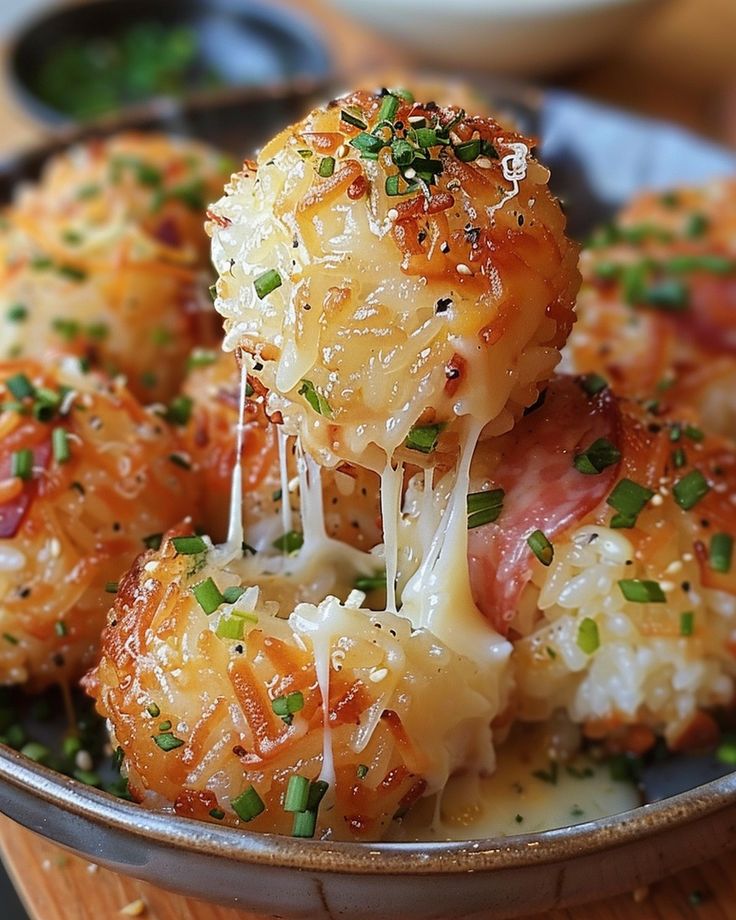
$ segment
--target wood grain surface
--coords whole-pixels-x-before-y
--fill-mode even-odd
[[[736,0],[666,0],[661,9],[605,61],[556,81],[565,87],[611,103],[675,121],[736,147]],[[104,920],[137,915],[149,920],[266,920],[256,915],[220,908],[175,896],[142,882],[121,877],[72,856],[4,819],[0,819],[0,847],[5,862],[33,920]],[[655,885],[650,891],[626,895],[578,908],[551,912],[548,920],[736,920],[736,855],[727,855]],[[323,0],[292,0],[302,13],[314,15],[332,49],[334,62],[348,87],[351,76],[397,65],[408,68],[414,63],[383,38],[373,38],[369,32],[330,12]],[[0,79],[0,154],[43,140],[44,128],[21,110],[7,85]]]

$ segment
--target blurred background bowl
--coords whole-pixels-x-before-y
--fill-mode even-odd
[[[333,5],[434,63],[461,68],[472,68],[516,76],[537,76],[570,68],[595,58],[602,52],[627,36],[645,14],[665,0],[448,0],[444,3],[427,4],[426,0],[330,0]]]
[[[11,50],[8,61],[11,79],[22,101],[36,116],[53,123],[84,121],[114,114],[164,98],[220,97],[259,87],[309,94],[331,74],[329,53],[309,22],[285,8],[243,0],[88,0],[82,3],[50,7],[22,29]]]

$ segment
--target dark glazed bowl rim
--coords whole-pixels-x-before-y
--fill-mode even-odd
[[[187,818],[148,810],[85,785],[30,760],[5,745],[0,745],[0,783],[56,808],[73,817],[181,852],[199,853],[241,863],[343,874],[411,876],[435,874],[453,875],[469,872],[490,872],[559,862],[617,847],[687,825],[736,804],[736,772],[663,800],[615,815],[567,827],[532,834],[487,838],[459,842],[363,843],[306,840],[230,827],[221,827]]]
[[[27,45],[32,42],[34,33],[49,23],[77,13],[80,7],[101,9],[118,6],[127,0],[64,0],[60,4],[41,11],[23,22],[20,30],[10,41],[6,57],[5,70],[17,98],[31,115],[51,127],[83,128],[120,120],[127,122],[145,117],[148,113],[208,104],[217,104],[263,96],[306,95],[323,87],[332,74],[332,56],[311,20],[305,17],[300,10],[275,6],[263,0],[249,0],[247,5],[258,18],[285,33],[300,44],[307,61],[307,69],[297,73],[291,79],[263,84],[229,84],[213,89],[189,90],[180,97],[154,96],[140,103],[127,105],[99,118],[79,121],[42,99],[23,77],[20,61]]]

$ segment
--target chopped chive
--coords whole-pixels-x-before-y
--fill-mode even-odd
[[[19,303],[11,306],[6,312],[6,317],[9,322],[18,323],[25,321],[28,316],[28,308],[24,305]]]
[[[674,467],[678,469],[683,467],[687,464],[687,459],[686,454],[683,448],[679,447],[672,452],[672,460]]]
[[[284,534],[272,542],[272,546],[276,549],[288,554],[296,553],[302,547],[304,540],[303,534],[297,531],[292,530]]]
[[[366,122],[359,116],[347,110],[341,110],[340,119],[351,126],[364,130],[367,128]]]
[[[119,583],[115,581],[109,581],[105,583],[105,587],[104,589],[106,593],[117,594],[119,587]]]
[[[423,426],[415,426],[411,428],[405,440],[404,445],[406,448],[424,453],[431,453],[435,448],[440,435],[444,427],[443,423]]]
[[[636,579],[623,579],[618,581],[618,584],[622,593],[626,600],[638,603],[662,603],[666,602],[666,597],[660,585],[657,581]]]
[[[688,611],[680,614],[680,636],[687,637],[692,636],[694,631],[694,611]]]
[[[152,550],[158,550],[161,545],[163,537],[163,533],[154,533],[156,534],[151,534],[143,538],[142,541],[145,547]]]
[[[29,741],[20,749],[20,753],[35,762],[44,764],[49,760],[51,752],[45,745],[34,741]]]
[[[386,587],[386,574],[383,570],[372,575],[362,575],[357,577],[354,583],[354,587],[358,590],[368,592]]]
[[[124,751],[122,747],[118,745],[112,756],[112,764],[114,769],[120,770],[124,760]],[[70,738],[66,741],[73,741],[77,743],[77,752],[80,748],[80,744],[77,738]],[[70,754],[69,756],[74,756],[74,754]]]
[[[222,820],[225,816],[225,812],[218,808],[212,808],[208,813],[211,818],[218,820]]]
[[[171,542],[177,554],[182,555],[196,555],[207,551],[207,544],[201,536],[196,535],[190,536],[180,536],[171,538]]]
[[[689,306],[689,288],[682,280],[675,278],[665,278],[644,286],[639,295],[639,301],[645,304],[662,310],[673,311],[683,311]]]
[[[709,563],[712,570],[723,573],[728,573],[731,568],[734,542],[732,535],[725,533],[716,533],[711,538],[709,550]]]
[[[168,752],[177,748],[183,745],[184,741],[178,738],[169,731],[152,736],[152,739],[162,751]]]
[[[736,767],[736,742],[731,739],[725,741],[716,749],[716,759],[721,763]]]
[[[551,761],[549,763],[549,768],[546,770],[543,769],[532,771],[531,775],[536,778],[546,783],[553,785],[557,785],[559,772],[559,765],[557,761]]]
[[[502,512],[505,493],[503,489],[495,489],[471,493],[467,497],[468,529],[472,529],[496,521]]]
[[[30,479],[32,475],[33,459],[33,452],[28,448],[23,448],[11,454],[11,476],[26,480]]]
[[[699,238],[705,234],[709,226],[710,222],[707,216],[701,213],[692,213],[686,218],[684,229],[684,235],[691,239]]]
[[[414,160],[417,152],[413,145],[404,139],[396,138],[392,142],[391,147],[391,151],[393,162],[399,166],[409,166]]]
[[[456,155],[458,159],[464,162],[471,162],[478,158],[481,152],[481,143],[480,139],[476,139],[457,145],[454,149]]]
[[[554,554],[554,549],[552,544],[541,530],[537,529],[527,537],[527,543],[536,557],[543,565],[548,566],[551,564]]]
[[[596,621],[589,617],[585,617],[579,624],[576,641],[579,648],[585,653],[589,655],[598,649],[600,644],[598,627]]]
[[[36,399],[33,406],[33,415],[38,421],[47,422],[51,420],[61,403],[62,398],[60,394],[50,389],[41,387],[36,390]]]
[[[52,443],[53,455],[56,462],[60,464],[67,462],[71,457],[67,432],[64,428],[54,428],[52,435]]]
[[[238,641],[243,638],[245,621],[243,617],[235,616],[224,617],[219,620],[216,630],[216,635],[220,638]]]
[[[674,485],[672,490],[675,500],[680,507],[685,510],[690,510],[710,491],[710,487],[707,481],[703,475],[699,470],[694,470],[687,474]]]
[[[392,122],[396,115],[400,106],[400,100],[394,95],[390,93],[383,96],[377,117],[379,122],[385,121]]]
[[[85,280],[88,274],[82,269],[72,265],[64,264],[57,267],[58,274],[72,281],[80,282]]]
[[[246,822],[250,821],[262,813],[265,809],[265,804],[255,788],[252,784],[241,794],[231,801],[231,807],[240,819]]]
[[[329,419],[333,418],[333,413],[330,405],[326,398],[320,394],[313,383],[306,379],[301,380],[301,386],[298,391],[298,395],[303,395],[310,406],[319,414]]]
[[[621,451],[606,438],[600,438],[595,441],[584,451],[574,456],[573,464],[578,471],[587,475],[597,475],[610,466],[618,463],[621,457]]]
[[[365,132],[361,132],[348,143],[362,153],[376,153],[380,151],[385,144],[381,138]],[[332,164],[334,168],[334,159]],[[329,175],[333,174],[330,171]]]
[[[291,724],[294,714],[302,710],[304,706],[304,698],[301,691],[293,691],[287,695],[276,698],[272,701],[272,709],[275,714],[284,720],[287,724]]]
[[[171,343],[173,340],[173,335],[171,331],[165,327],[160,326],[154,329],[151,334],[151,338],[154,344],[160,346],[164,346]]]
[[[436,131],[434,129],[423,127],[417,127],[415,130],[416,141],[419,147],[426,149],[437,146],[439,142]]]
[[[242,595],[245,591],[245,588],[238,586],[232,586],[225,589],[222,593],[224,602],[230,604],[234,604]]]
[[[19,401],[34,396],[36,391],[34,386],[26,375],[22,373],[17,373],[6,380],[6,387],[13,396]]]
[[[67,341],[69,342],[76,338],[80,333],[80,325],[78,321],[61,317],[53,318],[51,325],[54,331]]]
[[[732,274],[736,269],[736,263],[733,259],[713,253],[674,256],[661,264],[665,271],[674,272],[706,271],[715,274]]]
[[[179,452],[173,452],[168,456],[169,461],[181,468],[188,471],[191,470],[191,462],[188,456]]]
[[[2,635],[3,639],[12,645],[19,645],[19,639],[10,633],[4,632]]]
[[[172,729],[172,724],[170,720],[166,720],[159,725],[159,732],[168,732]]]
[[[705,436],[703,431],[695,426],[691,425],[686,425],[683,430],[686,437],[695,442],[701,442]]]
[[[224,601],[223,596],[212,578],[209,577],[202,582],[196,585],[192,589],[192,593],[206,615],[211,615]]]
[[[289,779],[283,805],[285,811],[298,813],[306,811],[309,796],[310,782],[308,778],[298,774],[293,774]]]
[[[192,351],[187,360],[187,369],[190,370],[207,367],[215,363],[217,359],[217,355],[214,351],[200,348]]]
[[[655,492],[625,477],[618,482],[607,499],[607,504],[620,513],[613,516],[610,527],[617,528],[630,528],[635,526],[639,514],[647,503],[653,496]]]
[[[173,399],[165,411],[164,418],[171,424],[178,426],[184,426],[190,421],[193,405],[193,400],[185,394],[181,394]]]
[[[320,177],[327,178],[332,176],[334,172],[335,161],[333,157],[328,156],[321,159],[318,169],[318,173]]]
[[[282,285],[282,279],[278,271],[274,269],[269,269],[254,279],[254,287],[258,298],[263,299],[270,293]]]
[[[622,269],[620,265],[610,261],[604,261],[596,264],[594,271],[596,276],[603,281],[612,281],[619,277]]]
[[[295,813],[292,829],[292,836],[299,838],[310,838],[314,837],[316,826],[317,814],[313,811],[307,810]]]
[[[154,702],[147,707],[147,711],[153,718],[157,718],[160,714],[160,709],[158,705]]]
[[[59,637],[65,637],[68,633],[68,629],[66,624],[63,620],[59,620],[55,622],[54,627],[55,634]]]
[[[596,373],[592,373],[581,376],[578,381],[583,390],[590,396],[596,395],[604,390],[608,387],[608,382],[600,375]]]
[[[362,780],[367,776],[369,769],[367,765],[363,764],[359,764],[356,770],[356,774],[358,778]]]

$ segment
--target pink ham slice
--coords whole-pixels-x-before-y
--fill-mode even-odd
[[[7,539],[15,536],[36,493],[36,485],[35,480],[28,480],[24,485],[23,490],[13,499],[0,505],[0,539]],[[51,446],[49,442],[45,442],[33,448],[33,466],[46,469],[51,453]],[[0,480],[9,478],[11,473],[11,456],[7,455],[0,460]]]
[[[503,510],[497,522],[470,529],[468,550],[471,585],[476,603],[502,635],[507,633],[521,593],[530,578],[533,555],[526,542],[528,535],[537,529],[541,529],[550,540],[581,520],[608,496],[617,477],[618,465],[614,464],[595,476],[581,473],[572,465],[574,456],[602,437],[618,445],[619,415],[615,399],[608,390],[590,398],[574,378],[561,376],[551,381],[543,405],[518,422],[514,430],[501,440],[502,458],[494,478],[493,487],[505,490]]]

